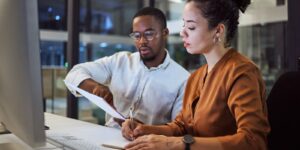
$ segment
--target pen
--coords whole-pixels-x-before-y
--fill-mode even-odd
[[[103,147],[112,148],[112,149],[125,150],[124,148],[112,145],[104,144],[102,144]]]
[[[130,127],[133,131],[134,126],[133,121],[133,111],[132,106],[129,111],[129,115],[130,119],[129,117],[130,121]]]
[[[133,109],[131,106],[129,112],[130,126],[131,130],[134,130],[134,123],[133,120],[134,122],[133,117]],[[131,136],[132,140],[134,140],[133,136],[132,138]]]

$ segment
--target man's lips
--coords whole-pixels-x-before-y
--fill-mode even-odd
[[[148,54],[149,52],[150,54],[150,48],[148,47],[142,47],[139,49],[141,54],[144,55]]]

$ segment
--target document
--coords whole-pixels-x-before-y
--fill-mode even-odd
[[[87,98],[90,101],[102,109],[107,113],[113,117],[116,118],[120,119],[125,120],[125,117],[116,110],[103,99],[103,98],[96,95],[90,93],[71,84],[66,82],[65,80],[65,84],[69,87],[75,90],[83,96]]]

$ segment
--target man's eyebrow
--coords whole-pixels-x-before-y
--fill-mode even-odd
[[[155,29],[151,28],[149,28],[144,31],[153,31]]]
[[[148,28],[143,32],[148,31],[154,31],[156,30],[152,28]],[[140,32],[138,31],[131,31],[134,32]]]

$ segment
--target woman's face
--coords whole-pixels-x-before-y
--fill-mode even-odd
[[[209,30],[208,27],[208,21],[202,15],[201,10],[197,8],[195,2],[191,2],[187,3],[184,8],[183,15],[183,19],[184,23],[182,31],[180,33],[184,43],[184,46],[190,54],[201,54],[206,53],[210,51],[214,45],[213,39],[214,39],[216,33],[216,29]]]

